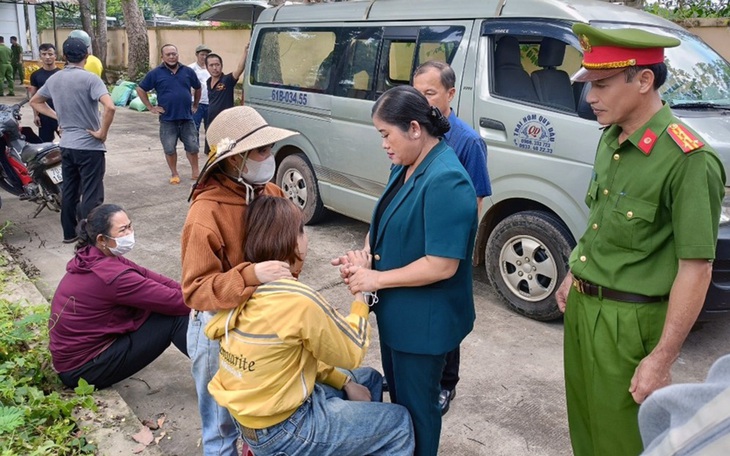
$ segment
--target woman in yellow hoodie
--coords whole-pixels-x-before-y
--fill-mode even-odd
[[[206,336],[220,342],[220,368],[207,388],[219,404],[226,407],[237,422],[247,443],[257,456],[284,454],[322,456],[370,455],[411,456],[415,445],[410,417],[405,407],[379,402],[381,376],[371,368],[353,369],[361,364],[369,344],[368,308],[361,293],[356,294],[349,315],[345,317],[327,303],[319,293],[294,279],[280,279],[259,286],[248,301],[229,311],[219,312],[206,327]],[[273,260],[288,262],[295,277],[301,269],[307,250],[307,241],[301,211],[287,199],[260,195],[248,206],[244,257],[255,263]],[[337,390],[339,376],[346,375],[342,389],[348,401]],[[358,383],[367,384],[369,391]]]

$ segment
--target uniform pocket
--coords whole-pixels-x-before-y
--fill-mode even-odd
[[[617,246],[632,250],[640,251],[644,252],[649,251],[653,248],[653,235],[655,230],[654,223],[658,205],[648,201],[620,194],[617,199],[612,211],[611,224],[609,228],[613,233],[613,241]]]

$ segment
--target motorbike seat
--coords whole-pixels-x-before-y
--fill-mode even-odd
[[[49,141],[44,143],[35,144],[33,143],[27,143],[23,148],[21,152],[21,157],[26,164],[30,160],[34,158],[39,155],[44,154],[53,149],[57,149],[58,145]]]

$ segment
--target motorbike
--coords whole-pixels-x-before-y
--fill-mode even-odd
[[[57,144],[48,142],[44,144],[30,127],[20,127],[21,114],[19,109],[30,100],[26,100],[14,105],[0,104],[0,187],[12,194],[38,205],[32,218],[34,218],[45,208],[58,213],[61,209],[61,193],[60,186],[63,181],[61,166],[61,150]]]

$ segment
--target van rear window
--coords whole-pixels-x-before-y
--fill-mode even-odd
[[[319,30],[287,29],[289,30],[280,30],[263,31],[260,38],[255,60],[256,64],[252,74],[253,82],[259,84],[325,92],[328,82],[327,77],[333,56],[335,47],[336,36],[333,31]]]

